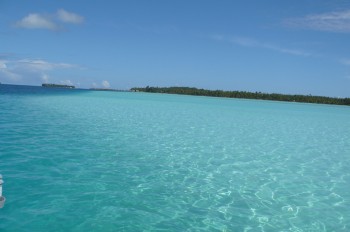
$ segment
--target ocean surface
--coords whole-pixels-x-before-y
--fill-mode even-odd
[[[110,92],[4,85],[0,85],[0,172],[4,177],[3,193],[7,200],[4,208],[0,209],[0,232],[44,231],[237,231],[350,231],[350,107],[251,100],[123,92]]]

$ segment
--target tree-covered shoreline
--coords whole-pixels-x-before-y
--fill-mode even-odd
[[[130,89],[133,91],[155,93],[179,94],[188,95],[203,96],[220,97],[233,98],[256,99],[263,100],[284,101],[293,102],[312,103],[323,104],[346,105],[350,105],[350,98],[337,98],[321,96],[303,95],[292,95],[272,93],[253,92],[241,91],[234,91],[212,90],[200,89],[192,87],[150,87],[148,86],[143,88],[137,87]]]

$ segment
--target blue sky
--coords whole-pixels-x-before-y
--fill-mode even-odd
[[[108,87],[122,89],[147,86],[187,86],[210,89],[254,91],[294,94],[307,94],[337,97],[350,97],[350,1],[340,0],[327,1],[323,0],[284,1],[276,0],[219,0],[181,0],[175,1],[153,0],[104,1],[40,0],[25,1],[15,0],[0,0],[0,83],[39,85],[43,82],[72,84],[82,88],[99,87]]]

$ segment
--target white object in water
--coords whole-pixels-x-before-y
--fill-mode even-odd
[[[4,183],[2,179],[2,175],[0,173],[0,207],[1,209],[4,205],[6,198],[2,196],[2,184]]]

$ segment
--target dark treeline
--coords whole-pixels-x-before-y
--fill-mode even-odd
[[[150,87],[148,86],[144,88],[132,88],[131,91],[147,92],[154,93],[182,94],[187,95],[205,96],[220,97],[236,98],[255,99],[267,100],[284,101],[297,102],[312,103],[327,104],[346,105],[350,105],[350,98],[336,98],[320,96],[304,95],[291,95],[281,94],[271,93],[273,94],[258,92],[234,91],[210,90],[200,89],[188,87]]]

